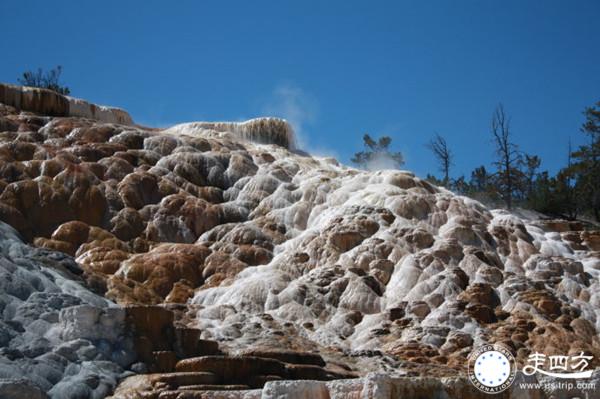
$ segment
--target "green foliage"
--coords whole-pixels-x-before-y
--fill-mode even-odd
[[[577,217],[577,208],[573,198],[573,190],[570,184],[570,179],[563,169],[556,177],[549,176],[547,171],[538,174],[530,193],[525,203],[526,207],[533,209],[544,214],[563,217],[569,219],[573,219]]]
[[[430,174],[427,174],[425,180],[434,185],[438,186],[442,186],[445,184],[443,180],[441,180]]]
[[[391,152],[389,148],[392,140],[389,136],[383,136],[376,140],[372,139],[368,133],[363,136],[365,151],[357,152],[351,160],[353,163],[362,168],[369,169],[375,169],[389,167],[394,167],[398,168],[404,164],[404,160],[401,152]]]
[[[459,194],[468,196],[491,206],[496,207],[501,205],[501,200],[497,189],[494,185],[493,179],[493,175],[489,173],[483,165],[472,171],[470,180],[468,180],[463,176],[451,180],[450,187]]]
[[[522,177],[521,188],[528,197],[533,194],[534,187],[537,174],[537,170],[541,167],[541,159],[537,155],[533,155],[525,154],[523,163],[524,169],[522,173]]]
[[[55,68],[45,73],[40,67],[37,71],[27,71],[23,73],[22,78],[18,79],[18,81],[21,85],[42,88],[48,89],[64,95],[70,95],[70,89],[66,86],[61,85],[59,82],[62,71],[62,67],[60,65]]]
[[[574,159],[573,163],[569,168],[568,173],[575,178],[575,185],[574,189],[577,200],[577,207],[593,215],[596,221],[600,221],[600,108],[600,101],[591,107],[587,107],[584,111],[585,120],[580,130],[587,136],[589,143],[580,147],[571,154]]]
[[[503,203],[506,207],[516,206],[534,210],[551,216],[572,219],[583,216],[591,216],[600,222],[600,101],[593,106],[586,108],[584,112],[585,119],[580,130],[588,137],[589,143],[581,146],[573,152],[569,142],[567,164],[553,177],[546,171],[539,171],[543,161],[538,155],[521,153],[511,139],[510,122],[501,105],[496,108],[492,122],[492,133],[496,150],[496,157],[493,164],[495,170],[489,172],[484,165],[474,168],[469,181],[463,176],[453,179],[446,185],[447,179],[439,179],[431,175],[427,175],[427,180],[436,185],[445,185],[460,194],[469,196],[494,207],[499,206]],[[431,140],[427,147],[432,147]]]
[[[496,158],[492,161],[493,171],[482,165],[473,170],[469,180],[463,176],[450,179],[449,172],[453,157],[445,139],[437,134],[426,145],[433,153],[443,174],[442,179],[428,173],[426,180],[434,185],[447,187],[462,195],[472,197],[492,207],[496,207],[504,205],[508,208],[515,206],[534,210],[550,216],[571,219],[592,217],[600,223],[600,101],[583,111],[585,119],[580,129],[589,142],[573,151],[569,142],[567,164],[554,176],[540,169],[543,161],[538,155],[522,153],[513,141],[510,120],[501,104],[495,109],[492,119],[491,129]],[[391,153],[388,148],[391,142],[390,137],[383,137],[376,141],[367,134],[363,139],[367,150],[355,154],[352,162],[364,167],[380,156],[387,157],[402,165],[403,161],[401,153]]]
[[[492,190],[492,184],[491,177],[488,173],[484,165],[472,170],[471,177],[471,182],[470,180],[471,189],[476,192],[488,192]]]

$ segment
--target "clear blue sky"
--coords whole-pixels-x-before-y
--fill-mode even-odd
[[[346,163],[360,147],[363,133],[392,135],[394,147],[406,154],[406,168],[420,175],[436,171],[434,160],[424,145],[436,131],[447,137],[456,157],[453,175],[470,172],[476,165],[490,165],[493,153],[489,133],[490,115],[500,100],[512,118],[513,136],[523,151],[540,154],[544,168],[554,171],[565,163],[568,137],[578,144],[583,138],[579,130],[582,108],[600,100],[600,1],[489,1],[237,1],[0,1],[0,81],[14,82],[24,70],[61,64],[64,68],[63,79],[75,96],[127,109],[138,122],[155,126],[195,120],[236,120],[271,113],[290,118],[300,126],[303,145],[311,151],[335,155]]]

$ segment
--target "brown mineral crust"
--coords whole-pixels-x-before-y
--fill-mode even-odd
[[[69,194],[65,188],[49,179],[43,177],[38,180],[23,180],[8,184],[0,195],[0,201],[7,207],[7,211],[15,215],[12,219],[21,220],[22,224],[16,226],[24,236],[30,239],[36,236],[49,236],[56,226],[65,221],[74,218],[75,212],[68,206]]]
[[[138,210],[146,205],[158,203],[162,197],[159,189],[157,177],[147,172],[135,172],[130,174],[129,174],[119,182],[118,188],[118,192],[125,206]]]
[[[148,240],[159,242],[168,242],[191,243],[195,242],[200,235],[205,232],[222,223],[222,214],[220,206],[212,204],[202,199],[182,194],[174,194],[163,198],[148,224],[145,231],[145,235]]]
[[[181,372],[211,372],[217,375],[220,380],[229,382],[242,381],[249,376],[262,374],[275,375],[285,375],[286,371],[286,367],[285,363],[272,359],[245,356],[241,357],[217,356],[202,356],[204,357],[191,358],[182,360],[176,364],[176,371]]]
[[[207,281],[212,279],[213,281],[218,275],[222,278],[235,276],[239,272],[245,268],[247,264],[235,258],[226,252],[216,251],[207,257],[203,273],[203,278]]]
[[[122,262],[130,257],[130,253],[121,250],[108,247],[97,247],[87,251],[76,259],[86,270],[97,272],[106,275],[112,275],[118,270]]]
[[[142,284],[133,280],[118,278],[110,278],[106,279],[104,276],[105,286],[105,296],[110,299],[123,305],[128,305],[141,304],[154,305],[162,303],[164,299],[154,291],[148,288]]]
[[[222,383],[247,384],[253,387],[260,388],[269,378],[265,376],[273,376],[285,379],[328,380],[352,375],[351,373],[337,374],[327,370],[320,366],[312,364],[287,363],[276,359],[245,355],[243,356],[206,356],[181,360],[176,367],[177,372],[207,372],[214,373]],[[287,360],[294,360],[292,357]]]
[[[122,208],[110,221],[112,227],[111,231],[115,236],[124,241],[132,240],[140,236],[144,228],[144,221],[138,211],[132,208]]]
[[[600,251],[600,231],[585,231],[581,232],[581,237],[583,241],[584,244],[592,251]]]
[[[506,321],[500,322],[493,330],[490,342],[499,343],[512,350],[516,355],[517,362],[522,366],[527,364],[528,356],[536,352],[546,354],[547,356],[558,355],[574,356],[583,353],[594,357],[590,362],[590,369],[600,366],[598,359],[600,352],[598,348],[599,338],[591,332],[593,328],[590,322],[585,319],[577,318],[566,324],[562,324],[545,320],[522,312],[512,314]]]
[[[257,349],[255,350],[250,350],[242,352],[241,355],[246,356],[275,359],[283,362],[295,364],[315,365],[323,368],[326,364],[320,354],[300,351],[271,349]]]
[[[214,384],[218,382],[217,376],[215,374],[206,372],[180,372],[176,373],[169,373],[153,375],[149,376],[153,384],[159,382],[167,384],[171,389],[176,388],[181,386],[198,385]]]
[[[119,273],[110,279],[115,280],[121,279],[125,281],[131,280],[141,284],[163,298],[167,297],[173,288],[174,283],[185,281],[187,286],[196,287],[201,285],[203,280],[202,273],[205,258],[210,254],[210,249],[200,245],[184,244],[160,244],[147,253],[134,255],[122,263]]]
[[[33,239],[33,244],[38,247],[49,249],[62,252],[75,257],[75,251],[76,251],[75,247],[72,243],[63,241],[49,239],[42,237],[37,237]]]
[[[174,283],[171,290],[164,300],[165,303],[186,303],[193,295],[195,290],[194,288],[194,284],[184,280],[181,280],[175,283]]]

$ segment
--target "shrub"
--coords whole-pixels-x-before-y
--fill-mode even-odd
[[[40,68],[36,71],[28,71],[24,72],[22,78],[18,79],[18,82],[23,85],[48,89],[64,95],[70,95],[70,90],[67,86],[63,86],[58,82],[63,68],[60,65],[49,71],[45,72]]]

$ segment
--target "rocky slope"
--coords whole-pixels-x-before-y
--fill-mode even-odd
[[[313,384],[314,397],[368,395],[369,385],[382,383],[395,392],[414,388],[404,376],[442,377],[425,383],[423,392],[443,392],[451,397],[477,396],[465,380],[461,380],[470,350],[485,342],[501,342],[511,349],[521,364],[532,351],[550,354],[592,354],[598,367],[600,317],[600,235],[577,224],[487,210],[482,204],[431,185],[405,171],[364,172],[341,165],[335,159],[314,157],[295,150],[292,129],[280,119],[257,119],[242,123],[189,123],[162,130],[139,127],[119,111],[114,118],[96,113],[79,114],[71,104],[54,113],[47,109],[58,100],[42,91],[23,95],[17,103],[0,84],[0,215],[35,249],[24,244],[5,226],[6,240],[36,256],[27,262],[37,276],[59,268],[72,282],[51,289],[36,282],[29,291],[13,295],[10,287],[1,287],[9,303],[34,300],[40,292],[62,290],[80,301],[56,303],[54,313],[43,304],[16,325],[14,307],[4,306],[3,321],[7,326],[1,346],[21,351],[18,358],[6,353],[2,376],[11,379],[22,361],[28,371],[37,357],[55,353],[55,343],[31,355],[19,349],[24,342],[14,332],[33,323],[32,332],[49,340],[85,339],[113,369],[100,376],[101,391],[91,387],[87,397],[102,397],[126,369],[152,373],[123,380],[115,397],[198,397],[224,388],[231,397],[277,397],[279,390],[300,391],[308,385],[287,380],[329,380],[376,374],[360,379]],[[97,329],[97,336],[61,336],[71,330],[64,318],[83,319],[95,327],[106,310],[124,315],[114,330]],[[87,382],[88,358],[72,357],[78,368],[39,382],[34,376],[29,379],[55,398],[61,382],[77,377]],[[25,267],[11,258],[12,269]],[[104,341],[122,346],[104,348]],[[99,295],[126,308],[117,308]],[[92,323],[88,312],[99,315]],[[12,89],[27,94],[33,89]],[[86,309],[83,315],[70,309]],[[76,285],[76,292],[64,290]]]
[[[72,258],[61,253],[28,246],[21,241],[14,229],[0,222],[0,307],[2,314],[0,327],[0,398],[44,398],[46,391],[51,397],[62,398],[87,397],[92,398],[103,398],[112,392],[118,380],[129,375],[124,371],[136,358],[133,343],[125,327],[125,312],[101,297],[85,289],[79,277],[82,271]]]

